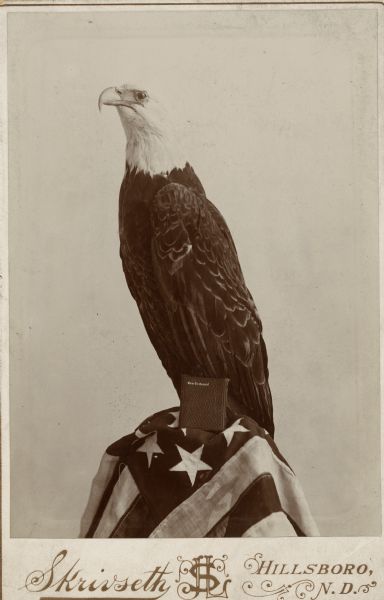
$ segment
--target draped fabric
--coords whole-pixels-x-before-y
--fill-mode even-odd
[[[319,535],[297,478],[269,434],[248,416],[233,418],[222,432],[211,432],[198,429],[179,428],[179,408],[172,408],[155,414],[142,423],[136,431],[111,445],[103,455],[99,469],[92,483],[89,500],[82,519],[80,537],[108,538],[130,538],[147,537],[162,538],[193,537],[263,537],[308,536]]]

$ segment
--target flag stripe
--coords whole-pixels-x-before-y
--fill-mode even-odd
[[[138,495],[132,504],[122,517],[110,536],[114,538],[147,538],[157,523],[154,523],[149,506],[145,499],[140,495]]]
[[[281,453],[278,448],[273,438],[268,434],[265,437],[265,439],[268,443],[272,451],[276,457],[288,467],[293,474],[295,474],[291,466],[290,465]]]
[[[124,468],[116,481],[103,514],[93,536],[99,538],[109,537],[123,515],[132,504],[139,493],[137,486],[128,468],[124,464]]]
[[[92,482],[88,501],[81,521],[80,532],[79,537],[85,537],[89,529],[96,512],[101,499],[108,482],[111,479],[118,457],[111,456],[106,453],[103,454],[98,470]]]
[[[240,497],[234,507],[231,511],[225,537],[241,537],[244,533],[251,525],[263,520],[271,513],[281,511],[281,505],[274,480],[269,473],[264,473],[258,477]]]
[[[88,538],[92,538],[94,535],[100,521],[103,516],[104,510],[108,503],[111,494],[117,480],[119,476],[119,460],[117,459],[114,464],[113,471],[105,488],[89,529],[85,537]]]
[[[306,535],[300,528],[294,520],[289,514],[285,513],[287,517],[295,531],[297,536],[300,537],[305,537]]]
[[[225,536],[226,531],[229,519],[229,515],[225,515],[206,535],[205,537],[220,537],[224,538]]]
[[[290,522],[284,512],[280,511],[278,512],[274,512],[267,516],[259,522],[253,525],[247,530],[244,532],[242,537],[291,537],[296,536],[296,533]]]

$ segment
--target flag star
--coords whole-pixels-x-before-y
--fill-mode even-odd
[[[175,428],[179,426],[179,411],[174,411],[176,412],[169,412],[168,414],[173,416],[175,421],[170,424],[168,424],[168,427],[173,428]]]
[[[227,429],[222,432],[226,440],[227,446],[229,446],[232,440],[235,433],[238,432],[249,432],[249,430],[242,426],[240,423],[241,418],[236,421]]]
[[[179,453],[182,460],[169,470],[174,471],[187,472],[189,478],[192,486],[195,484],[196,476],[198,471],[208,470],[212,470],[212,467],[200,460],[204,445],[201,446],[193,452],[191,453],[176,444]]]
[[[185,435],[186,435],[187,429],[188,428],[181,428],[181,432]]]
[[[145,437],[149,435],[152,432],[143,433],[140,429],[136,429],[134,433],[136,437],[140,439]]]
[[[151,435],[145,439],[144,443],[137,449],[137,452],[142,452],[146,453],[148,462],[148,467],[152,466],[151,465],[153,454],[165,454],[160,447],[157,442],[157,434],[156,432]]]

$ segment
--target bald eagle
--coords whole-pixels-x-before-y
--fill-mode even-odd
[[[203,186],[190,164],[177,154],[173,139],[166,127],[160,104],[144,90],[125,84],[118,87],[108,87],[99,96],[99,106],[110,105],[117,108],[126,136],[126,165],[119,198],[120,255],[128,287],[137,305],[148,335],[179,396],[182,375],[229,379],[228,398],[229,408],[236,414],[246,414],[253,418],[273,436],[274,432],[272,400],[268,379],[268,362],[261,321],[253,299],[245,283],[233,239],[222,215],[206,196]]]

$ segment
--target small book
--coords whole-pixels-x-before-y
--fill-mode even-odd
[[[226,422],[226,415],[228,388],[229,379],[225,378],[220,379],[199,377],[182,375],[181,388],[180,428],[194,428],[209,431],[221,431],[225,428]]]

